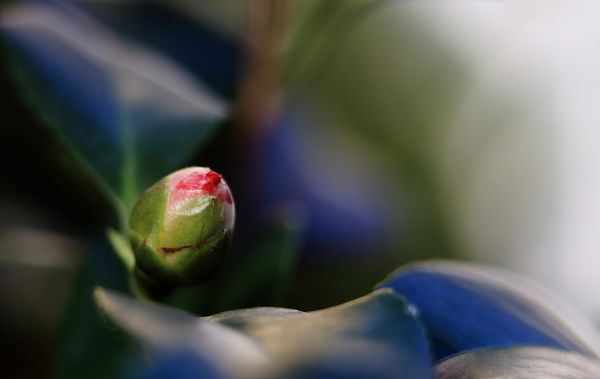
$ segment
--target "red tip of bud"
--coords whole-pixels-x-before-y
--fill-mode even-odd
[[[204,173],[196,172],[185,177],[178,181],[174,188],[178,191],[201,191],[201,192],[215,197],[220,200],[228,203],[232,203],[231,195],[226,186],[219,186],[222,180],[221,175],[211,170]]]
[[[222,179],[220,175],[211,170],[205,173],[194,173],[182,179],[176,184],[175,189],[179,190],[188,191],[195,191],[199,190],[208,194],[214,195],[215,189]]]

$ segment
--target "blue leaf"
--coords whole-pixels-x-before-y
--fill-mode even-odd
[[[307,221],[306,239],[308,247],[307,251],[316,250],[320,252],[343,251],[346,259],[349,254],[381,251],[388,231],[386,227],[391,216],[389,208],[384,200],[387,194],[383,188],[381,179],[356,151],[341,143],[331,143],[339,139],[339,135],[332,136],[324,131],[324,125],[312,126],[317,122],[325,122],[311,115],[312,108],[303,106],[287,106],[271,137],[265,145],[265,150],[261,160],[260,187],[266,204],[276,204],[284,202],[291,202],[302,205],[306,211]]]
[[[550,293],[515,275],[491,268],[472,264],[464,264],[440,261],[432,261],[408,266],[390,275],[379,287],[390,287],[406,297],[407,301],[416,306],[429,338],[435,360],[465,350],[489,346],[507,346],[524,344],[544,346],[574,351],[593,356],[599,356],[600,346],[597,333],[591,322],[570,306],[562,303]]]
[[[435,367],[435,379],[457,379],[468,378],[472,379],[505,378],[550,379],[600,378],[600,361],[577,353],[542,347],[521,346],[508,348],[483,348],[459,354],[439,363]]]
[[[197,148],[213,131],[216,123],[225,117],[227,105],[188,72],[159,53],[120,38],[96,20],[72,7],[51,2],[39,3],[24,3],[8,7],[2,14],[1,29],[13,63],[12,72],[23,90],[24,97],[45,123],[73,148],[76,156],[82,159],[101,187],[113,200],[118,197],[127,205],[131,205],[141,191],[158,179],[181,165],[195,153]]]
[[[369,295],[335,307],[304,314],[288,314],[283,317],[258,317],[249,319],[238,327],[248,335],[258,340],[273,357],[273,371],[268,378],[351,378],[356,379],[429,378],[431,374],[429,366],[430,359],[423,333],[411,310],[393,291],[379,290]]]
[[[234,37],[191,16],[189,10],[177,3],[169,2],[162,4],[158,2],[120,1],[122,2],[84,2],[85,7],[98,18],[109,25],[111,29],[164,53],[188,69],[192,74],[219,94],[230,100],[234,97],[240,75],[241,51],[241,43]],[[205,3],[196,5],[209,13],[214,12],[210,4]]]

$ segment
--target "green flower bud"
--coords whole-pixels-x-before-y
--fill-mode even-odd
[[[174,172],[153,185],[139,198],[131,214],[129,236],[136,262],[136,272],[146,284],[162,287],[198,284],[214,274],[222,262],[229,243],[234,224],[235,210],[230,190],[220,175],[208,168],[198,167],[191,167]]]

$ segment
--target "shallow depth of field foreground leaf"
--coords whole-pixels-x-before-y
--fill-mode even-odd
[[[428,349],[424,334],[412,311],[400,297],[390,289],[378,290],[369,295],[335,307],[307,313],[277,308],[262,308],[229,312],[201,319],[160,305],[143,303],[103,289],[97,289],[96,299],[102,311],[119,326],[152,348],[156,357],[186,348],[193,352],[199,362],[205,362],[218,371],[219,377],[242,378],[377,378],[429,378],[431,374]]]

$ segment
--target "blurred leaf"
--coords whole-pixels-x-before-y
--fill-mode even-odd
[[[577,353],[542,347],[535,347],[522,346],[509,348],[482,348],[460,354],[438,363],[435,367],[435,379],[452,379],[467,378],[471,379],[496,378],[562,379],[581,378],[600,378],[600,361],[585,356]]]
[[[425,20],[421,21],[409,10],[420,2],[376,0],[353,0],[348,2],[334,1],[330,2],[320,1],[307,2],[314,4],[300,21],[293,39],[291,61],[295,61],[294,55],[305,55],[300,64],[288,71],[286,84],[293,100],[317,104],[321,113],[327,113],[325,121],[318,113],[314,123],[331,124],[342,133],[355,136],[369,149],[364,155],[376,159],[378,169],[387,174],[382,180],[390,195],[384,200],[391,215],[394,229],[387,236],[395,246],[394,251],[402,261],[426,257],[450,257],[462,252],[457,246],[452,225],[448,221],[453,217],[451,204],[447,204],[445,183],[440,171],[441,141],[446,141],[449,123],[459,106],[464,85],[464,69],[457,57],[456,51],[448,51],[447,47],[433,36],[433,29]]]
[[[96,179],[117,204],[117,196],[129,207],[141,191],[161,177],[184,163],[213,130],[216,122],[225,116],[226,105],[185,71],[157,53],[120,39],[94,20],[72,8],[51,3],[17,4],[2,13],[2,31],[14,61],[11,68],[22,86],[26,99],[48,125],[75,149],[75,154],[82,158],[89,171],[97,174]]]
[[[236,325],[250,336],[260,341],[273,358],[274,372],[273,377],[300,378],[423,378],[428,377],[429,356],[422,332],[412,313],[398,296],[391,291],[378,291],[369,295],[341,305],[323,310],[302,314],[285,313],[285,317],[253,317]],[[225,321],[232,322],[231,314]]]
[[[159,3],[176,9],[192,18],[199,20],[229,35],[238,37],[245,32],[240,26],[243,13],[247,4],[244,0],[224,0],[217,2],[206,3],[202,4],[194,0],[158,0]]]
[[[440,261],[431,261],[406,266],[391,274],[379,287],[390,287],[406,297],[407,301],[416,306],[419,316],[425,327],[436,359],[466,350],[488,346],[507,346],[521,344],[538,345],[574,351],[593,356],[599,356],[600,348],[597,331],[588,319],[578,313],[576,309],[560,301],[552,294],[516,275],[480,265]]]
[[[384,174],[379,171],[379,162],[366,155],[360,142],[351,138],[348,133],[336,131],[331,127],[336,121],[319,112],[316,105],[292,103],[284,107],[276,122],[276,127],[265,142],[260,160],[261,169],[257,181],[262,196],[267,203],[293,202],[301,205],[308,221],[304,235],[309,254],[317,255],[341,253],[345,259],[354,258],[357,251],[371,255],[381,253],[386,244],[386,234],[390,233],[389,221],[391,217],[389,203],[385,201],[388,188],[383,185]],[[370,290],[372,282],[364,290]]]
[[[130,40],[134,40],[161,52],[189,70],[192,75],[220,95],[232,100],[236,93],[239,79],[242,54],[241,44],[237,35],[239,31],[235,34],[224,25],[213,18],[223,16],[237,31],[241,22],[236,15],[241,14],[241,7],[224,5],[228,1],[210,2],[186,2],[169,0],[165,1],[104,1],[78,1],[96,17],[107,24],[111,30],[124,34]],[[232,8],[225,11],[225,16],[223,8]]]
[[[392,1],[388,0],[331,0],[329,1],[317,1],[314,5],[306,7],[306,3],[299,5],[301,9],[308,8],[305,17],[299,17],[299,24],[289,37],[289,58],[287,63],[286,76],[287,80],[298,84],[304,81],[314,79],[310,74],[313,74],[329,62],[352,28],[371,11]]]
[[[144,304],[99,288],[96,293],[96,299],[103,312],[124,329],[150,344],[168,350],[172,346],[191,346],[202,360],[211,362],[236,378],[260,377],[275,378],[408,378],[430,378],[429,358],[423,333],[412,312],[400,298],[390,290],[381,290],[343,305],[315,312],[305,313],[275,308],[236,311],[201,319],[185,313],[154,304]]]

